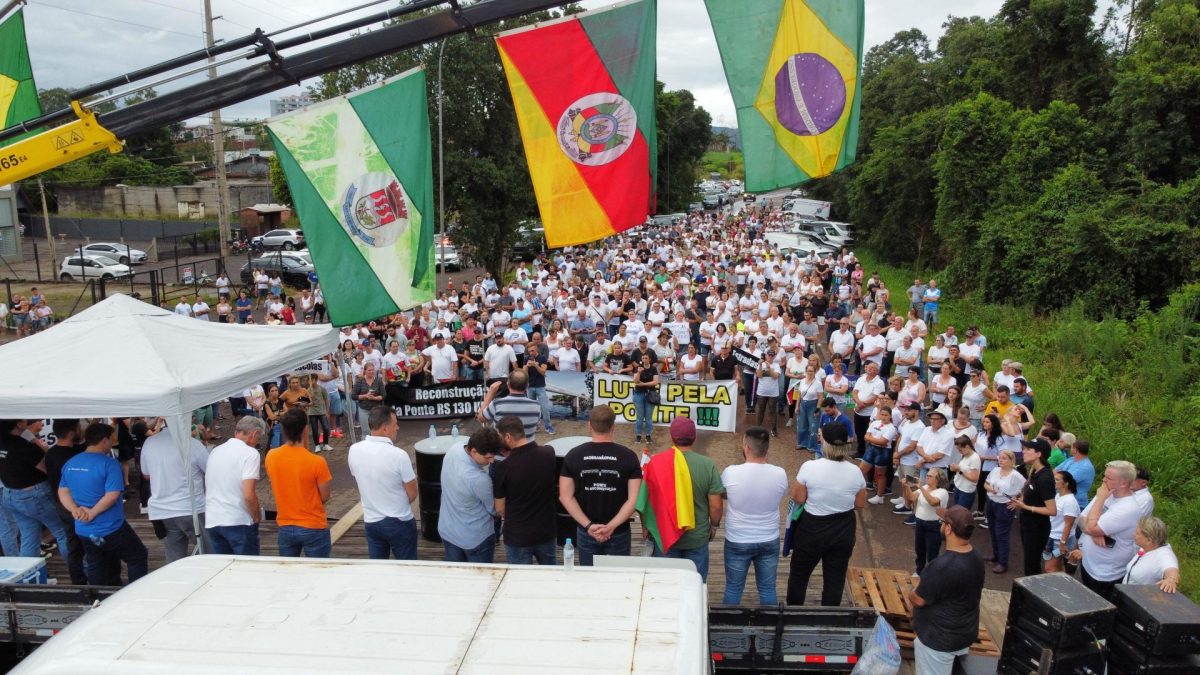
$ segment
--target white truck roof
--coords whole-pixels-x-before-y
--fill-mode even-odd
[[[319,560],[205,555],[183,559],[159,570],[115,594],[38,649],[11,672],[25,674],[161,674],[362,673],[702,673],[708,671],[707,610],[704,586],[696,572],[673,569],[587,568],[544,567],[360,560]]]

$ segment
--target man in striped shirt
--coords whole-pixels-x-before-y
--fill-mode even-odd
[[[500,388],[500,383],[493,384],[489,389],[479,413],[481,420],[493,423],[499,418],[510,415],[520,418],[525,430],[525,439],[534,439],[541,416],[541,408],[539,402],[527,396],[528,376],[525,370],[515,370],[509,376],[507,384],[508,392],[506,396],[496,398]]]

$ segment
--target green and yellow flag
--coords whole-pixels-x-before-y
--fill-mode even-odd
[[[434,222],[431,150],[424,69],[413,69],[380,84],[269,120],[267,126],[284,170],[333,324],[341,326],[372,320],[434,299]]]
[[[859,77],[863,42],[864,0],[705,0],[735,105],[744,153],[747,191],[758,192],[794,185],[829,174],[852,163],[855,157],[860,103]]]
[[[27,48],[23,11],[19,11],[0,23],[0,128],[6,128],[42,115]],[[1,147],[18,139],[12,139],[6,142],[0,142]]]

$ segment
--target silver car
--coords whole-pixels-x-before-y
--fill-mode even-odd
[[[70,282],[75,280],[102,279],[112,279],[128,277],[132,274],[130,267],[105,256],[93,255],[74,255],[64,258],[60,268],[59,279],[65,282]]]
[[[306,245],[303,233],[301,229],[277,229],[269,231],[263,235],[253,238],[253,242],[260,244],[264,249],[281,248],[285,250],[292,250],[302,248]]]
[[[82,246],[74,253],[82,255],[95,255],[109,258],[122,264],[131,265],[142,264],[148,262],[148,255],[143,251],[132,248],[125,244],[96,242]]]

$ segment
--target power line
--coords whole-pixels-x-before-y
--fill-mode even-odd
[[[149,30],[170,33],[191,38],[197,38],[198,36],[194,34],[185,33],[168,29],[129,21],[112,17],[95,14],[76,9],[58,6],[38,0],[35,6],[51,8],[93,18],[124,24]]]

